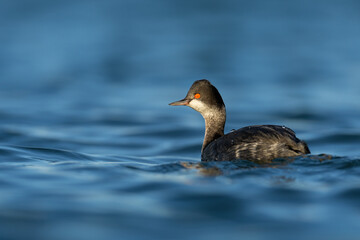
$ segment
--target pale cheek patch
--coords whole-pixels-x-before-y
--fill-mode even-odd
[[[207,108],[206,105],[202,102],[198,100],[194,99],[191,101],[190,101],[189,105],[187,106],[189,106],[195,110],[201,113],[204,113],[205,112]]]
[[[206,120],[214,122],[220,122],[225,120],[225,114],[226,114],[224,109],[221,110],[212,108],[205,104],[201,101],[194,99],[189,103],[188,107],[189,106],[200,113],[203,117]]]

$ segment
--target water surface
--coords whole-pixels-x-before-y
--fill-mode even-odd
[[[35,1],[3,1],[0,8],[0,25],[3,32],[0,39],[0,232],[3,239],[241,239],[303,239],[307,238],[336,239],[358,239],[360,224],[360,89],[359,4],[355,1],[192,1],[170,2],[165,0],[147,1]],[[194,80],[207,78],[220,90],[227,108],[226,132],[251,124],[281,124],[294,129],[299,137],[307,141],[313,155],[292,159],[279,159],[265,166],[245,161],[200,163],[200,152],[204,130],[204,122],[200,115],[191,109],[170,107],[167,103],[183,98]]]

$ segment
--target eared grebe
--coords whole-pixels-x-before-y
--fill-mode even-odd
[[[292,157],[310,153],[309,149],[306,143],[298,139],[293,131],[287,127],[274,125],[255,125],[242,128],[224,135],[224,129],[226,118],[226,111],[224,103],[221,96],[216,88],[207,80],[203,79],[194,82],[184,99],[168,104],[172,106],[188,106],[199,112],[205,120],[205,124],[206,130],[201,152],[201,161],[229,161],[239,159],[252,161],[267,162],[277,158]]]

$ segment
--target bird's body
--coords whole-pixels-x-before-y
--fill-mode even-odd
[[[205,135],[203,144],[201,157],[202,161],[229,161],[239,159],[263,162],[267,162],[273,159],[278,158],[292,157],[310,153],[309,149],[306,143],[298,139],[293,131],[287,127],[274,125],[259,125],[244,127],[224,135],[224,129],[226,118],[226,109],[220,94],[214,86],[207,80],[197,80],[191,87],[186,97],[182,100],[169,104],[175,106],[184,105],[190,107],[201,113],[205,120]]]
[[[287,127],[274,125],[256,125],[254,126],[248,126],[231,132],[210,142],[203,150],[201,155],[202,161],[228,161],[236,159],[242,159],[254,161],[265,162],[270,161],[275,158],[282,158],[292,156],[299,156],[310,152],[305,142],[298,139],[293,131]]]

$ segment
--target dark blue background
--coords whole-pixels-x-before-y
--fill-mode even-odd
[[[220,237],[231,239],[287,239],[298,236],[302,240],[311,233],[327,239],[358,239],[359,205],[360,107],[360,3],[356,1],[287,1],[283,0],[263,1],[210,0],[182,1],[152,0],[93,1],[89,0],[51,1],[44,0],[18,1],[3,0],[0,4],[0,193],[0,230],[9,238],[59,239],[74,238],[98,239],[111,238],[118,239],[171,238],[216,239]],[[329,163],[305,158],[284,167],[257,168],[252,165],[201,165],[191,170],[182,166],[181,161],[195,165],[199,161],[204,125],[201,115],[189,109],[168,107],[167,103],[183,98],[194,80],[207,78],[220,90],[228,110],[227,131],[251,124],[282,124],[294,129],[299,137],[307,141],[313,154],[325,153],[340,156]],[[214,177],[203,177],[203,171],[208,175],[208,168]]]

